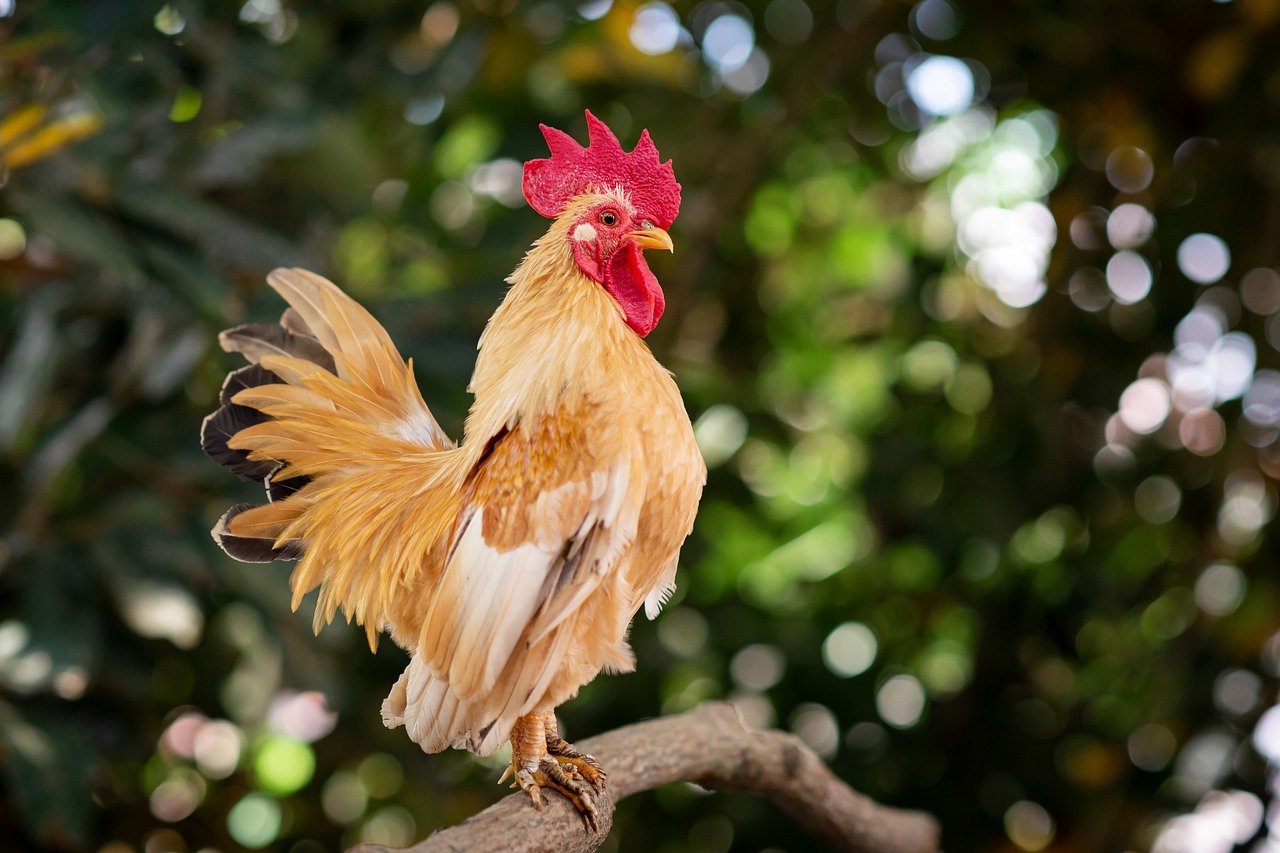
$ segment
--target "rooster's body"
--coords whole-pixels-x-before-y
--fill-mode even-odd
[[[642,603],[652,618],[673,586],[678,551],[692,524],[706,473],[678,389],[641,340],[662,312],[661,293],[638,250],[671,243],[655,221],[668,226],[675,213],[654,150],[649,173],[621,175],[612,182],[571,161],[568,175],[538,168],[574,154],[556,131],[546,130],[554,157],[526,166],[526,194],[538,210],[557,219],[509,280],[512,288],[481,337],[464,440],[456,447],[439,428],[385,330],[329,281],[301,270],[276,270],[268,281],[291,305],[278,325],[239,327],[222,334],[223,347],[243,353],[253,363],[228,377],[220,409],[205,422],[205,450],[243,477],[266,482],[270,503],[232,508],[214,531],[230,555],[245,560],[299,559],[293,578],[294,604],[318,585],[316,626],[331,620],[339,608],[365,626],[371,642],[382,629],[412,656],[383,705],[384,722],[406,730],[428,753],[459,745],[486,756],[510,737],[517,781],[538,800],[540,785],[562,790],[593,821],[592,797],[605,778],[597,764],[558,738],[553,711],[602,670],[629,671],[635,662],[626,641],[627,625]],[[594,145],[617,140],[588,113]]]

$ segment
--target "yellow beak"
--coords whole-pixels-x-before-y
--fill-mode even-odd
[[[626,235],[641,248],[665,249],[674,253],[674,246],[671,238],[665,230],[655,227],[633,231]]]

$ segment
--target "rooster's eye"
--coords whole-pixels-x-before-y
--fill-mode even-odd
[[[600,214],[600,222],[606,226],[612,226],[618,223],[618,215],[612,211],[607,210]]]

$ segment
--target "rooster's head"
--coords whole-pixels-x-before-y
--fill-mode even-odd
[[[552,157],[528,161],[524,164],[523,188],[526,199],[537,212],[550,218],[566,218],[566,235],[576,266],[588,277],[602,286],[620,304],[628,326],[643,337],[656,326],[664,307],[663,292],[641,253],[644,248],[674,248],[667,230],[678,214],[681,193],[669,160],[663,164],[647,131],[643,131],[633,151],[627,153],[607,126],[587,110],[589,144],[585,148],[563,131],[540,125]]]

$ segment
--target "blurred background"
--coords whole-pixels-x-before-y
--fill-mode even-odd
[[[380,722],[379,707],[406,657],[387,643],[371,658],[360,631],[339,622],[312,638],[309,613],[288,611],[287,565],[238,565],[218,551],[207,532],[228,504],[258,497],[200,454],[197,430],[233,360],[215,346],[218,328],[280,313],[262,277],[274,265],[301,264],[333,276],[390,328],[442,423],[458,435],[476,339],[523,251],[548,225],[521,201],[520,162],[545,155],[540,120],[584,138],[588,106],[630,144],[646,126],[685,187],[674,257],[654,259],[669,310],[649,342],[681,383],[711,475],[674,601],[657,621],[634,625],[638,672],[594,681],[561,714],[570,738],[729,697],[753,723],[793,730],[860,791],[939,816],[947,850],[1279,851],[1280,615],[1274,516],[1280,454],[1280,4],[1274,0],[717,2],[361,0],[176,0],[161,2],[0,0],[0,847],[112,853],[263,849],[310,853],[366,840],[405,845],[498,799],[498,764],[455,752],[431,757]],[[763,800],[678,785],[625,801],[607,849],[642,851],[807,850],[812,843]]]

